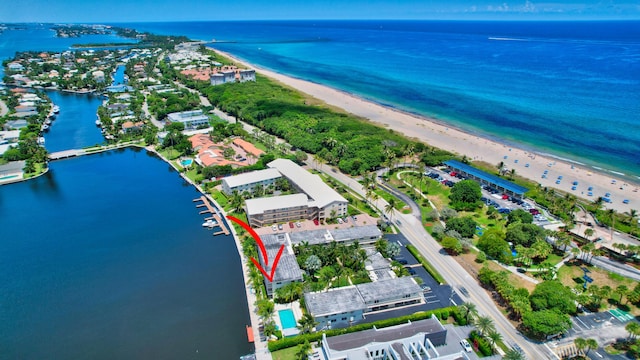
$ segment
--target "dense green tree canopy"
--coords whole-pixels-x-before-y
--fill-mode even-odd
[[[511,224],[512,223],[519,222],[524,224],[528,224],[533,222],[533,215],[530,213],[522,209],[516,209],[511,212],[508,217],[507,221],[507,225]]]
[[[511,250],[506,240],[504,240],[504,234],[499,229],[489,229],[483,233],[478,242],[477,247],[483,251],[489,256],[503,263],[510,263],[512,259]]]
[[[538,226],[533,224],[525,224],[517,222],[508,226],[505,240],[514,244],[515,245],[521,245],[527,247],[532,245],[536,240],[540,240],[544,239],[544,230]]]
[[[553,310],[565,314],[572,314],[576,312],[575,295],[570,289],[559,282],[559,281],[554,280],[552,281],[545,281],[537,285],[530,297],[533,310]]]
[[[472,238],[475,232],[477,224],[471,217],[464,217],[460,218],[454,218],[447,221],[445,231],[453,230],[459,233],[463,237],[468,238]]]
[[[522,323],[532,337],[539,339],[544,339],[549,336],[561,333],[571,328],[571,321],[568,315],[559,313],[552,310],[543,310],[539,311],[526,312],[522,317]]]
[[[457,210],[470,210],[474,209],[480,205],[481,191],[480,185],[476,182],[472,180],[464,180],[457,183],[452,187],[450,197],[452,207]]]

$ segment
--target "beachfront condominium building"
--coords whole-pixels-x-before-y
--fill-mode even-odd
[[[260,170],[222,178],[222,190],[225,194],[230,195],[235,191],[242,193],[246,191],[253,192],[256,187],[260,186],[267,187],[271,185],[275,185],[276,180],[283,176],[275,169],[270,168],[268,169]]]
[[[342,217],[347,215],[347,209],[348,201],[338,193],[322,181],[322,179],[317,175],[312,174],[292,161],[287,159],[277,159],[267,164],[268,167],[277,169],[282,175],[288,179],[292,186],[309,197],[308,207],[318,209],[318,214],[317,219],[322,220],[329,218]]]
[[[459,345],[455,346],[452,352],[440,354],[450,349],[445,347],[447,339],[447,330],[433,314],[430,318],[380,329],[375,328],[367,330],[329,337],[324,334],[322,338],[321,359],[326,360],[358,360],[362,359],[381,360],[468,360],[469,358]]]
[[[284,233],[279,234],[270,234],[262,235],[261,238],[265,248],[269,262],[268,266],[262,256],[262,252],[259,252],[259,260],[266,273],[271,274],[272,268],[275,258],[283,245],[284,248],[271,281],[265,278],[265,284],[268,296],[273,297],[276,290],[289,284],[295,282],[302,282],[303,278],[303,272],[299,266],[293,251],[292,245]]]
[[[203,114],[202,110],[191,110],[193,111],[188,111],[171,113],[167,115],[167,119],[171,122],[179,122],[184,124],[186,129],[194,129],[204,125],[209,125],[209,117]]]
[[[305,293],[305,303],[308,311],[314,318],[318,324],[316,329],[328,329],[338,327],[345,327],[360,322],[366,313],[403,306],[417,304],[424,302],[423,291],[412,277],[402,277],[381,280],[373,282],[317,292]]]
[[[251,69],[245,69],[243,70],[239,70],[238,74],[239,76],[239,82],[244,82],[251,81],[255,82],[256,80],[255,70]]]

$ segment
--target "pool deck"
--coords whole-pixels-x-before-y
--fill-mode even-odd
[[[302,312],[299,301],[294,301],[293,303],[285,304],[275,304],[274,310],[278,315],[274,317],[274,318],[279,329],[282,330],[284,336],[293,336],[299,334],[299,330],[296,328],[291,328],[285,329],[282,323],[280,318],[279,311],[284,310],[292,310],[296,324],[299,319],[302,318]]]

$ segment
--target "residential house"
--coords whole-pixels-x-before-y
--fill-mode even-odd
[[[167,119],[171,122],[179,122],[184,124],[186,129],[194,129],[200,126],[205,125],[209,125],[209,117],[203,114],[202,110],[191,110],[193,111],[188,111],[171,113],[167,115]]]

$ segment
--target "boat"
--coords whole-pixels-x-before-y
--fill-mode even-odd
[[[204,227],[215,227],[213,226],[217,225],[217,221],[213,220],[208,220],[201,225]]]
[[[51,120],[47,118],[44,123],[46,125],[50,125],[51,124]]]
[[[45,138],[43,137],[39,137],[38,140],[38,144],[43,145],[44,145],[45,142]]]
[[[49,130],[49,125],[45,124],[41,127],[41,130],[46,132],[47,131]]]
[[[95,122],[96,126],[101,127],[101,125],[102,125],[100,120],[98,118]]]
[[[56,114],[60,112],[60,107],[56,105],[54,105],[52,109],[53,113]]]

